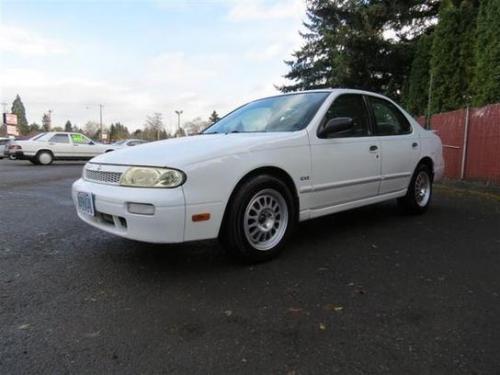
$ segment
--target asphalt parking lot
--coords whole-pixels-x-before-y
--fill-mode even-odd
[[[493,194],[471,193],[446,187],[437,187],[432,207],[424,217],[401,216],[393,202],[372,206],[301,224],[283,256],[271,262],[249,267],[229,261],[216,241],[172,246],[149,245],[117,238],[87,226],[77,218],[70,198],[70,185],[81,173],[82,163],[60,163],[40,168],[27,162],[0,160],[0,374],[56,373],[281,374],[366,374],[383,373],[406,374],[490,374],[500,372],[500,199]]]

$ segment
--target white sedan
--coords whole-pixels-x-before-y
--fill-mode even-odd
[[[10,141],[10,139],[8,138],[0,137],[0,159],[3,159],[5,153],[5,149],[9,143]]]
[[[67,132],[49,132],[40,134],[28,140],[24,140],[12,142],[9,147],[9,154],[17,159],[28,160],[37,165],[49,165],[55,160],[87,160],[92,158],[97,155],[114,150],[115,146],[100,143],[93,141],[84,135],[79,133]]]
[[[219,237],[231,253],[250,261],[261,261],[276,256],[298,222],[395,198],[410,213],[423,213],[430,205],[433,181],[442,177],[444,166],[441,141],[433,132],[424,129],[403,109],[386,97],[365,91],[342,89],[329,89],[293,93],[256,100],[233,111],[199,135],[156,142],[120,150],[94,158],[85,165],[82,178],[73,184],[72,193],[79,217],[90,225],[122,237],[151,243],[175,243]]]

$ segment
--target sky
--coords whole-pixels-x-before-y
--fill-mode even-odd
[[[207,119],[214,109],[221,115],[250,100],[278,93],[274,86],[286,82],[283,76],[288,70],[284,63],[302,43],[299,31],[305,18],[305,5],[303,0],[196,0],[143,0],[52,0],[24,1],[0,0],[0,101],[8,104],[8,110],[17,93],[26,107],[28,122],[41,123],[43,113],[52,110],[52,126],[63,126],[66,120],[83,127],[87,121],[99,121],[99,104],[103,104],[103,123],[107,125],[118,121],[132,129],[142,128],[147,116],[155,112],[162,112],[166,128],[173,131],[177,121],[174,110],[183,110],[182,122],[198,117]]]

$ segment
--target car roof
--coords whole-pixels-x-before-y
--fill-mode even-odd
[[[57,131],[52,131],[44,133],[48,135],[53,134],[68,134],[66,135],[75,134],[83,134],[78,132],[73,132]]]
[[[316,89],[296,91],[283,93],[269,96],[256,99],[257,101],[259,100],[276,97],[308,93],[331,93],[329,94],[335,93],[342,94],[349,93],[375,96],[387,99],[390,99],[385,96],[379,93],[356,89],[344,88],[325,88],[321,89]]]

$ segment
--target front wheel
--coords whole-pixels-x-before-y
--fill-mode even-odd
[[[432,173],[430,167],[424,164],[420,164],[416,169],[410,183],[406,196],[398,199],[398,205],[405,211],[411,214],[420,214],[425,212],[428,208],[430,204],[432,195]]]
[[[247,262],[258,262],[268,260],[276,256],[282,249],[284,244],[295,226],[296,220],[296,209],[292,193],[286,184],[276,177],[267,175],[260,175],[246,182],[240,187],[231,201],[224,222],[221,235],[222,241],[230,253]]]

